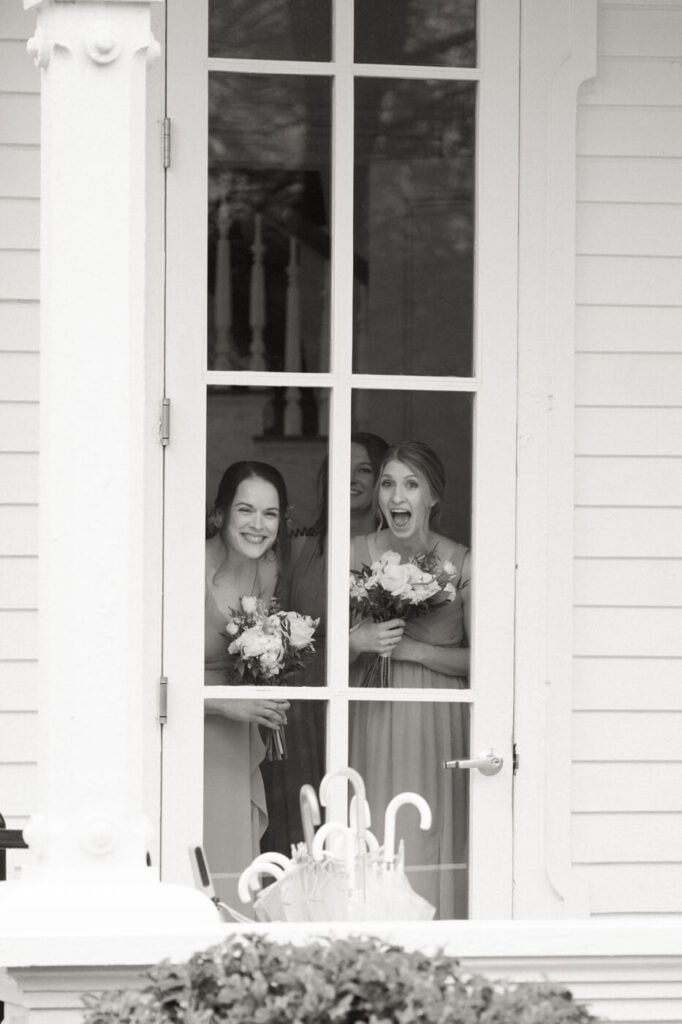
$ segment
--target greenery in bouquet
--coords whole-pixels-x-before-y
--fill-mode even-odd
[[[396,618],[407,619],[423,614],[437,603],[455,600],[457,571],[452,562],[446,561],[440,564],[435,548],[402,563],[399,553],[389,550],[369,565],[363,564],[359,570],[350,570],[350,605],[353,629],[366,621],[381,622]],[[363,679],[363,686],[390,686],[389,656],[376,655]]]
[[[255,596],[245,595],[240,598],[240,608],[232,611],[225,627],[225,634],[230,667],[237,683],[257,685],[286,685],[314,650],[314,636],[319,620],[293,611],[282,611],[274,600],[267,605]],[[286,758],[286,746],[282,727],[269,730],[266,746],[266,758],[272,760]]]
[[[541,983],[510,984],[464,973],[455,959],[440,953],[430,955],[406,950],[374,938],[322,939],[299,945],[271,941],[261,936],[236,936],[179,966],[164,962],[151,971],[149,982],[141,992],[119,992],[86,998],[85,1024],[324,1024],[554,1024],[589,1024],[593,1016],[563,988]]]

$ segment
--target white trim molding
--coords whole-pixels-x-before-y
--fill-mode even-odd
[[[572,877],[570,855],[570,732],[573,642],[572,629],[573,587],[573,447],[576,153],[577,93],[581,84],[596,73],[597,0],[526,0],[522,5],[519,267],[519,379],[517,577],[516,737],[521,761],[515,793],[515,918],[581,916],[589,912],[584,895]]]

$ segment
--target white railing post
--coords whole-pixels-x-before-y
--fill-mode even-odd
[[[257,212],[254,217],[254,238],[251,248],[253,259],[251,273],[249,315],[249,322],[251,334],[249,369],[255,371],[267,370],[265,355],[264,332],[266,324],[265,299],[264,250],[262,226],[262,214]]]
[[[301,371],[300,279],[298,257],[298,243],[296,239],[289,237],[289,255],[287,271],[286,315],[285,328],[285,354],[284,367],[286,372],[296,373]],[[284,424],[284,436],[300,436],[302,432],[302,417],[300,389],[296,387],[287,387],[285,395]]]
[[[215,341],[213,369],[218,370],[233,369],[231,358],[232,304],[232,275],[229,233],[231,221],[231,210],[226,188],[220,200],[217,219],[218,233],[214,287],[214,313]]]

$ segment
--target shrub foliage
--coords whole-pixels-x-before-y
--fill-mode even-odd
[[[185,965],[174,965],[165,961],[151,970],[147,986],[138,992],[125,991],[86,997],[86,1024],[323,1024],[540,1024],[587,1024],[595,1018],[565,990],[548,984],[496,982],[462,972],[453,957],[408,951],[372,938],[320,940],[303,945],[275,942],[259,936],[235,936],[221,945],[193,956]]]

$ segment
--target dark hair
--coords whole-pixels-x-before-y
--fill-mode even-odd
[[[445,489],[445,470],[439,457],[433,449],[424,442],[416,441],[401,441],[388,448],[384,454],[381,464],[380,474],[389,461],[398,461],[408,465],[413,469],[418,471],[426,480],[435,501],[429,516],[429,525],[433,526],[440,512],[440,505]],[[375,492],[376,500],[378,505],[378,492]]]
[[[286,565],[289,559],[290,545],[287,524],[288,496],[285,482],[280,472],[272,464],[256,461],[240,461],[230,465],[224,473],[221,479],[214,504],[208,511],[207,517],[206,538],[214,536],[220,531],[219,518],[225,519],[229,515],[239,484],[250,478],[261,479],[273,486],[278,494],[280,514],[275,548],[282,564]]]
[[[328,458],[325,458],[322,463],[318,472],[317,482],[318,500],[318,511],[316,519],[309,533],[319,536],[319,547],[322,552],[326,538],[328,529]],[[382,458],[388,447],[387,442],[378,435],[367,432],[354,432],[351,436],[351,442],[362,446],[366,451],[373,470],[375,482],[378,476],[382,462]]]

